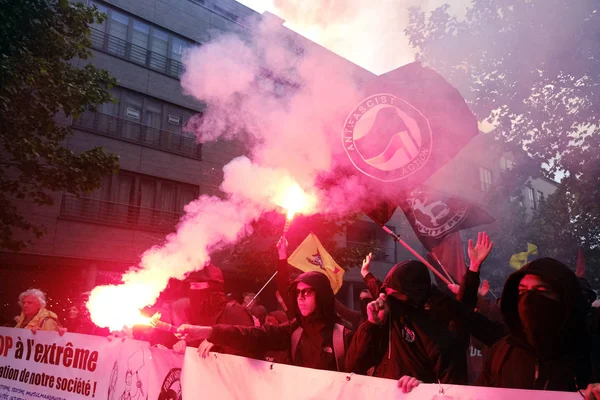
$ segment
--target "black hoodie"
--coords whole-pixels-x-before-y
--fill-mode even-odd
[[[427,268],[422,263],[415,261],[408,261],[395,265],[389,272],[381,289],[390,288],[408,297],[407,301],[400,300],[397,294],[389,294],[390,314],[387,322],[381,326],[372,324],[368,321],[362,324],[356,333],[347,355],[346,366],[349,371],[364,374],[374,366],[373,376],[394,379],[398,379],[404,375],[409,375],[428,383],[466,383],[466,377],[463,371],[458,371],[457,366],[453,361],[456,338],[449,330],[447,324],[438,323],[431,318],[429,311],[424,309],[424,305],[431,291],[431,282]]]
[[[502,339],[492,347],[486,357],[482,373],[475,384],[482,386],[545,390],[574,391],[578,388],[585,388],[589,382],[590,374],[590,357],[589,338],[585,325],[585,303],[576,276],[568,267],[556,260],[549,258],[541,258],[531,262],[510,276],[505,284],[502,297],[501,309],[506,324],[510,330],[510,335]],[[549,350],[537,350],[527,341],[523,322],[519,315],[519,284],[525,275],[536,275],[558,293],[559,299],[556,303],[554,313],[561,316],[560,321],[552,330],[548,330],[548,337],[554,333],[557,339]]]
[[[213,343],[241,349],[252,349],[256,358],[262,358],[267,351],[288,351],[288,362],[298,366],[335,371],[338,369],[333,350],[333,328],[336,321],[334,294],[328,279],[324,274],[317,272],[308,272],[300,275],[291,285],[289,289],[292,309],[296,316],[294,320],[277,326],[247,327],[217,325],[213,327],[213,334],[207,339]],[[298,309],[295,291],[297,286],[301,281],[315,290],[317,307],[316,311],[307,317],[303,317]],[[292,334],[298,327],[302,327],[302,333],[295,354],[291,355],[291,348]],[[351,340],[351,333],[348,329],[344,329],[344,347],[347,349]],[[344,371],[344,365],[340,365],[340,369]]]

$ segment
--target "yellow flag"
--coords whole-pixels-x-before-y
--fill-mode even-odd
[[[511,256],[510,261],[510,266],[514,269],[519,269],[523,267],[528,261],[528,257],[531,255],[538,255],[538,250],[537,246],[531,243],[527,243],[528,250],[525,252],[517,253]]]
[[[311,232],[292,254],[288,259],[288,263],[298,269],[304,272],[315,271],[325,274],[329,280],[334,293],[337,293],[341,287],[343,282],[343,275],[345,271],[340,267],[322,245],[316,236]]]

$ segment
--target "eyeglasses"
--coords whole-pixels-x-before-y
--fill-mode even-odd
[[[314,289],[310,288],[306,288],[302,289],[296,289],[295,294],[296,292],[296,297],[300,297],[305,299],[307,297],[313,296],[315,293]]]

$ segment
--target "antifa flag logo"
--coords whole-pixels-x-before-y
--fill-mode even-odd
[[[425,193],[422,192],[414,194],[406,200],[410,208],[416,230],[419,234],[433,238],[439,238],[444,236],[462,223],[465,219],[468,213],[468,203],[456,201],[449,197],[443,197],[438,195],[433,198]]]
[[[181,374],[181,368],[172,368],[169,372],[165,378],[162,385],[158,400],[182,400]]]
[[[363,173],[373,178],[383,181],[395,181],[403,179],[419,171],[426,163],[431,153],[432,147],[432,134],[428,121],[420,111],[403,99],[387,93],[379,93],[366,98],[348,115],[342,133],[342,139],[345,151],[355,167]]]

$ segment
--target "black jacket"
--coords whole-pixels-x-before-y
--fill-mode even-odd
[[[510,335],[502,339],[493,346],[486,356],[483,371],[476,383],[481,386],[545,390],[572,391],[585,388],[590,380],[590,355],[589,338],[585,325],[585,305],[576,276],[568,267],[553,259],[541,258],[531,262],[508,278],[503,291],[501,308],[504,319],[510,331]],[[559,293],[560,302],[556,313],[564,313],[564,323],[556,328],[561,334],[560,344],[554,347],[551,354],[538,354],[525,338],[518,310],[519,295],[518,288],[520,281],[526,274],[537,275]]]
[[[388,321],[380,326],[366,322],[361,325],[354,337],[346,359],[346,368],[352,372],[364,374],[374,366],[373,376],[394,379],[398,379],[404,375],[412,376],[428,383],[440,382],[445,383],[465,383],[466,377],[455,361],[456,336],[448,328],[448,324],[439,322],[434,319],[430,310],[423,307],[431,292],[431,284],[427,268],[421,263],[414,261],[407,261],[393,267],[381,287],[393,289],[409,297],[409,301],[400,301],[389,294],[390,310]]]
[[[253,352],[255,358],[263,358],[268,351],[288,351],[288,361],[294,365],[318,369],[337,371],[339,363],[334,355],[333,332],[334,325],[340,321],[336,318],[333,292],[328,279],[324,274],[317,272],[308,272],[300,275],[291,285],[289,290],[290,294],[294,292],[298,283],[303,282],[315,290],[316,294],[317,309],[314,313],[306,317],[302,316],[298,309],[296,296],[288,296],[290,303],[290,308],[297,317],[290,322],[275,326],[251,327],[217,325],[213,327],[213,334],[207,339],[215,344]],[[302,327],[302,333],[295,354],[291,354],[292,346],[292,334],[298,327]],[[348,349],[352,336],[351,330],[343,329],[344,349]],[[341,362],[339,369],[343,371],[345,362]]]

